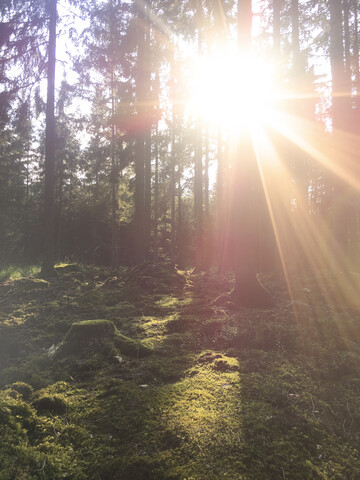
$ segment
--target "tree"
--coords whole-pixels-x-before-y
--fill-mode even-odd
[[[135,70],[136,94],[136,105],[137,127],[135,135],[135,188],[134,201],[135,211],[133,223],[134,225],[134,232],[133,236],[134,244],[134,263],[137,264],[141,263],[147,258],[148,254],[147,248],[149,244],[147,226],[149,223],[149,218],[150,211],[145,202],[146,179],[149,184],[149,156],[151,151],[147,146],[149,140],[149,122],[150,76],[150,71],[148,61],[148,56],[150,55],[149,44],[150,40],[149,27],[147,16],[150,7],[148,3],[144,1],[144,5],[137,7],[137,58]],[[148,195],[146,200],[150,201]],[[146,172],[145,165],[148,167]]]
[[[55,76],[56,54],[56,33],[57,11],[57,0],[49,0],[48,6],[49,10],[49,32],[48,55],[47,80],[46,124],[45,141],[45,166],[44,217],[44,255],[42,267],[42,275],[46,276],[54,274],[54,269],[55,259],[54,255],[55,249],[55,154],[56,136],[55,113]]]
[[[257,224],[264,201],[262,187],[249,129],[244,128],[239,139],[235,158],[233,162],[232,205],[232,212],[233,230],[236,244],[235,275],[235,287],[233,293],[234,302],[249,307],[270,304],[272,301],[269,292],[262,287],[257,278],[258,267],[257,262],[257,238],[258,231]],[[251,46],[252,4],[251,0],[238,0],[238,43],[239,51],[244,54],[249,53]]]

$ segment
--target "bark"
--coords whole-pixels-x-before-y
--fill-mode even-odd
[[[111,229],[112,233],[111,252],[111,265],[112,269],[116,269],[118,266],[118,229],[117,220],[118,200],[117,196],[118,184],[118,171],[116,163],[115,146],[115,109],[114,86],[114,75],[111,71],[111,108],[112,112],[111,129],[111,195]]]
[[[330,20],[330,57],[332,81],[332,114],[333,136],[339,135],[339,130],[346,130],[347,124],[347,115],[352,113],[348,110],[349,102],[345,96],[346,88],[346,75],[345,71],[342,20],[342,3],[338,0],[329,0]],[[338,258],[346,249],[348,238],[348,209],[347,209],[349,189],[344,181],[334,175],[333,178],[333,200],[332,204],[334,244],[333,249],[334,258]]]
[[[176,193],[175,189],[176,185],[175,171],[176,159],[176,148],[175,124],[176,120],[174,113],[173,118],[172,132],[171,147],[170,170],[170,196],[171,232],[171,246],[170,255],[172,262],[175,258],[176,244],[176,209],[175,203]]]
[[[307,112],[303,112],[303,108],[307,101],[306,97],[307,91],[307,83],[305,67],[300,48],[299,12],[299,0],[292,0],[291,7],[292,47],[293,65],[294,93],[300,98],[296,101],[294,115],[301,116]],[[296,186],[297,186],[296,198],[297,202],[298,224],[303,222],[303,217],[307,214],[308,210],[307,201],[308,203],[307,167],[306,156],[303,150],[294,145],[293,147],[292,156],[294,160]]]
[[[351,42],[350,37],[350,27],[349,23],[350,11],[350,0],[343,0],[344,24],[344,43],[345,65],[345,76],[349,92],[351,89],[351,59],[350,46]]]
[[[135,144],[135,193],[134,197],[135,211],[133,224],[134,232],[134,252],[133,261],[136,265],[145,261],[147,244],[146,237],[146,222],[147,210],[145,206],[145,161],[147,155],[146,142],[146,121],[147,110],[145,106],[149,96],[148,88],[149,82],[147,67],[147,58],[148,50],[147,46],[146,21],[145,11],[147,7],[145,4],[144,9],[138,9],[138,42],[136,72],[136,90],[137,114],[139,121]]]
[[[221,274],[224,270],[224,244],[225,240],[224,201],[224,155],[223,146],[222,131],[219,125],[217,135],[217,170],[216,193],[217,221],[217,241],[218,257],[217,259],[218,269]]]
[[[343,41],[342,20],[342,6],[340,0],[329,0],[330,16],[330,56],[332,83],[332,117],[333,129],[341,129],[344,127],[345,123],[344,99],[341,94],[345,92],[345,78],[344,55]]]
[[[195,230],[195,244],[196,254],[195,263],[198,268],[202,268],[202,245],[203,223],[203,198],[202,157],[202,124],[200,118],[198,118],[195,127],[195,156],[194,179],[194,208]]]
[[[202,245],[203,223],[203,185],[202,170],[203,172],[202,163],[202,123],[199,115],[197,116],[195,126],[195,151],[194,174],[194,209],[195,231],[195,263],[197,267],[202,268]],[[201,30],[203,18],[202,5],[201,0],[197,0],[195,16],[196,20],[198,35],[198,54],[201,54],[202,47]]]
[[[151,136],[151,132],[147,132],[145,142],[145,168],[144,172],[145,176],[145,198],[144,196],[145,205],[145,258],[148,259],[150,254],[151,222],[151,180],[152,176],[151,161],[151,144],[152,140]]]
[[[158,262],[159,234],[159,134],[158,127],[160,115],[159,99],[160,89],[160,81],[159,72],[157,68],[154,84],[154,93],[155,115],[155,123],[154,127],[155,131],[154,148],[154,159],[155,163],[154,168],[154,202],[153,206],[154,210],[153,215],[153,259],[154,263]]]
[[[44,252],[42,268],[42,275],[46,276],[54,274],[55,251],[55,152],[56,136],[55,113],[55,77],[56,55],[56,31],[57,9],[57,0],[49,0],[49,33],[48,54],[47,77],[47,92],[46,115],[45,150],[45,185],[44,198],[45,202],[44,209]]]
[[[179,235],[182,230],[182,188],[181,183],[182,175],[182,171],[180,163],[178,164],[177,175],[177,231]],[[180,263],[182,260],[181,255],[181,251],[180,254]],[[180,249],[180,244],[179,246],[179,251]]]
[[[358,0],[353,0],[354,18],[354,44],[353,48],[354,56],[355,80],[356,91],[357,95],[357,106],[359,109],[359,105],[360,85],[360,75],[359,52],[359,38],[358,15]]]
[[[116,26],[114,23],[114,9],[113,0],[110,0],[110,16],[109,20],[110,36],[110,84],[111,106],[111,171],[110,176],[111,198],[111,268],[115,270],[118,266],[118,191],[119,173],[118,162],[116,156],[116,137],[115,114],[115,81],[114,66],[115,50],[114,39]]]
[[[253,307],[271,304],[272,300],[269,292],[262,287],[257,278],[257,262],[258,252],[257,248],[258,234],[258,223],[263,194],[254,151],[249,131],[244,131],[239,137],[238,144],[232,166],[232,217],[234,233],[236,240],[235,271],[235,287],[233,291],[233,301],[241,306]],[[252,4],[251,0],[238,0],[238,32],[239,50],[245,54],[251,51],[251,46]]]
[[[150,251],[151,225],[151,180],[152,176],[151,165],[151,144],[152,140],[151,135],[151,125],[152,127],[151,119],[152,113],[149,100],[150,100],[150,76],[152,59],[151,56],[151,27],[149,15],[146,19],[144,37],[145,35],[145,80],[145,93],[147,104],[145,115],[147,116],[146,125],[147,123],[145,134],[145,156],[144,163],[145,161],[144,172],[145,177],[144,186],[145,190],[144,195],[145,234],[144,245],[145,252],[144,253],[145,259],[149,259]],[[150,9],[151,2],[148,0],[146,8]]]
[[[298,0],[291,0],[291,11],[292,33],[292,43],[293,63],[293,67],[295,70],[302,69],[301,61],[300,48],[299,20],[299,4]]]
[[[273,0],[273,43],[274,55],[280,58],[281,50],[281,40],[280,42],[281,36],[280,20],[281,8],[281,0]]]
[[[159,232],[159,152],[158,129],[158,123],[156,123],[155,151],[155,166],[154,189],[154,263],[158,263]]]
[[[205,155],[204,176],[204,205],[205,221],[208,222],[209,218],[209,130],[210,129],[206,128],[205,137]]]

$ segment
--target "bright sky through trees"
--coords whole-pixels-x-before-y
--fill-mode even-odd
[[[270,111],[280,94],[276,87],[272,65],[268,62],[253,55],[244,56],[239,54],[235,48],[223,48],[213,54],[195,57],[190,68],[190,84],[189,109],[198,114],[207,122],[213,125],[221,126],[235,134],[246,126],[269,121]]]

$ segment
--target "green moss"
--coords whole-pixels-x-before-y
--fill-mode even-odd
[[[113,323],[107,320],[101,319],[97,319],[95,320],[87,320],[73,323],[69,331],[64,338],[64,342],[69,343],[75,343],[80,344],[84,342],[88,342],[90,340],[108,338],[113,336],[115,332],[115,327]]]
[[[107,356],[116,355],[116,349],[118,349],[120,354],[133,356],[138,358],[143,357],[152,353],[152,349],[142,342],[134,340],[118,332],[114,324],[108,320],[99,319],[95,320],[89,320],[73,323],[69,331],[65,336],[62,344],[55,354],[57,356],[72,354],[90,355],[94,353],[94,351],[99,352]]]
[[[29,278],[21,278],[17,280],[14,281],[14,286],[18,289],[24,292],[36,289],[36,290],[41,289],[48,289],[50,284],[49,283],[49,282],[43,279],[39,278],[34,278],[27,277]]]
[[[29,400],[32,395],[33,391],[33,390],[32,386],[24,382],[22,382],[18,381],[10,385],[10,388],[16,391],[21,395],[24,400]]]
[[[172,270],[147,266],[114,274],[99,268],[84,268],[79,273],[64,272],[43,288],[15,282],[0,286],[1,299],[15,285],[9,300],[0,304],[4,321],[18,320],[11,325],[2,328],[0,338],[0,380],[5,389],[0,391],[0,480],[85,479],[217,480],[223,477],[234,480],[319,479],[336,480],[360,478],[360,462],[357,449],[360,427],[360,383],[358,372],[360,357],[357,346],[339,335],[357,343],[358,315],[329,312],[321,299],[314,298],[313,316],[299,312],[295,316],[285,300],[281,308],[270,311],[232,310],[207,307],[220,293],[210,276],[193,276],[185,291],[172,278]],[[51,345],[59,345],[64,341],[52,358],[48,354]]]
[[[119,333],[114,337],[114,342],[115,346],[119,348],[120,352],[127,355],[138,357],[142,357],[150,355],[153,353],[153,350],[142,342],[134,340]]]
[[[67,404],[65,399],[61,396],[57,395],[42,395],[34,400],[33,403],[34,408],[40,413],[49,413],[57,415],[65,414],[67,408]]]

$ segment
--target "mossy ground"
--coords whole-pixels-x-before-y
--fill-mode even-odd
[[[295,299],[290,301],[283,286],[275,285],[276,306],[268,309],[232,309],[230,304],[219,306],[214,301],[222,292],[225,283],[211,274],[184,277],[166,267],[145,266],[112,274],[104,270],[62,265],[57,278],[45,281],[32,277],[9,279],[0,284],[0,432],[0,480],[48,479],[101,480],[169,480],[350,479],[360,479],[360,456],[358,450],[360,431],[360,317],[358,309],[330,306],[312,283],[294,285]],[[138,355],[140,345],[146,350],[147,356]],[[72,348],[57,353],[69,341]]]

